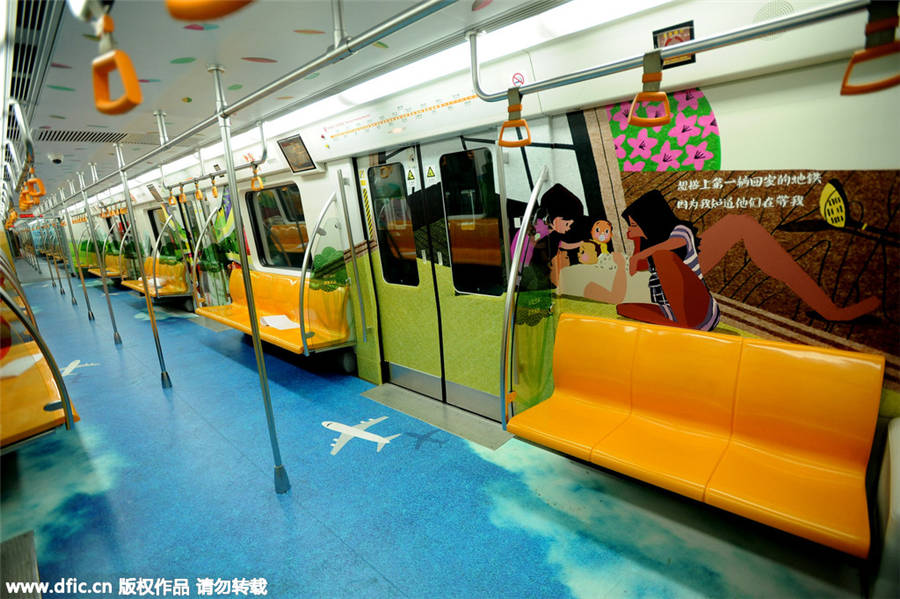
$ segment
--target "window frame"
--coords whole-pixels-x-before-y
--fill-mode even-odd
[[[302,200],[302,194],[297,183],[292,180],[266,186],[258,190],[247,190],[244,195],[244,203],[251,222],[255,247],[259,265],[268,268],[296,271],[302,270],[303,257],[306,250],[300,254],[299,265],[273,263],[268,246],[270,238],[263,228],[262,216],[258,211],[259,207],[254,198],[263,192],[270,191],[292,186],[298,195],[301,211],[302,220],[296,221],[289,219],[286,207],[280,193],[276,193],[276,200],[275,205],[281,217],[285,220],[285,224],[302,224],[308,231],[305,211]]]

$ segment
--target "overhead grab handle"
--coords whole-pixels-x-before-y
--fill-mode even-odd
[[[508,102],[508,118],[501,127],[498,142],[498,146],[513,148],[523,147],[531,144],[531,134],[526,120],[521,117],[522,107],[522,96],[518,87],[508,88],[507,94]],[[526,138],[517,140],[504,140],[504,133],[507,128],[518,128],[524,126],[526,133]]]
[[[98,111],[104,114],[113,115],[123,114],[131,110],[142,102],[142,95],[138,79],[130,57],[123,51],[116,48],[112,35],[114,28],[114,23],[110,15],[102,15],[96,23],[96,34],[100,39],[100,55],[92,61],[93,85],[95,104]],[[119,72],[124,90],[122,95],[116,99],[111,99],[110,94],[109,76],[115,70]]]
[[[644,72],[642,78],[643,90],[636,95],[631,105],[628,120],[628,125],[643,127],[656,127],[668,124],[671,120],[671,112],[667,94],[660,91],[662,76],[662,55],[661,50],[655,50],[644,54],[643,65]],[[639,102],[656,102],[662,106],[664,114],[653,117],[638,117],[636,112]]]
[[[176,19],[188,21],[207,21],[217,19],[228,15],[250,4],[253,0],[166,0],[166,6],[171,16]]]
[[[263,187],[263,183],[261,178],[258,174],[258,166],[254,164],[252,168],[253,175],[250,182],[251,188],[254,191],[260,191]]]
[[[874,1],[869,4],[868,9],[869,16],[865,31],[866,38],[865,49],[854,52],[847,66],[843,79],[840,94],[845,95],[852,95],[869,93],[882,90],[900,84],[900,74],[888,77],[879,81],[851,85],[849,81],[855,65],[894,54],[900,53],[900,41],[895,40],[895,31],[900,21],[898,14],[899,1]]]

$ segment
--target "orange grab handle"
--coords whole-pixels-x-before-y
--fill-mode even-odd
[[[203,200],[204,198],[204,196],[202,192],[198,189],[195,192],[195,198],[198,200]]]
[[[892,54],[900,52],[900,40],[894,42],[854,52],[849,62],[843,78],[840,95],[852,95],[869,93],[882,90],[900,84],[900,74],[882,80],[863,84],[851,85],[849,81],[853,68],[857,64]]]
[[[255,191],[260,191],[263,187],[262,179],[258,176],[254,176],[250,181],[251,185],[251,189]]]
[[[123,51],[116,49],[94,59],[92,64],[94,97],[97,110],[103,114],[116,115],[126,113],[142,102],[142,95],[137,76],[129,56]],[[124,89],[123,95],[114,100],[110,100],[109,74],[115,70],[119,70]]]
[[[190,21],[206,21],[221,18],[249,4],[253,0],[166,0],[166,6],[171,16],[176,19]]]
[[[501,127],[498,143],[501,147],[514,148],[522,147],[532,144],[530,129],[525,119],[519,119],[515,120],[506,120]],[[509,127],[524,127],[526,131],[526,137],[521,140],[504,140],[503,137],[505,130]]]
[[[641,127],[655,127],[668,124],[671,120],[671,112],[667,94],[664,92],[642,92],[637,93],[632,103],[629,114],[628,124]],[[637,102],[649,101],[661,103],[665,111],[664,115],[657,117],[640,117],[636,116]]]
[[[40,197],[45,195],[46,191],[45,187],[41,179],[36,177],[32,177],[27,180],[26,183],[27,188],[26,193],[27,193],[34,198]]]

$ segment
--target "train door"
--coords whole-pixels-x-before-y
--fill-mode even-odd
[[[440,324],[435,296],[431,243],[429,237],[431,217],[423,191],[416,147],[407,147],[387,153],[356,159],[358,181],[366,212],[370,235],[377,239],[378,250],[373,256],[384,359],[388,364],[390,378],[394,383],[443,401],[443,368],[440,350]]]
[[[496,420],[501,416],[495,387],[499,387],[499,350],[506,268],[495,150],[490,141],[468,142],[455,138],[357,160],[360,184],[380,246],[376,260],[376,280],[385,356],[394,383]]]

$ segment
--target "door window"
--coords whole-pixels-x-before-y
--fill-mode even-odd
[[[419,278],[416,257],[416,247],[413,220],[406,193],[406,184],[403,165],[398,162],[369,168],[367,173],[371,191],[372,206],[374,211],[382,270],[385,281],[390,283],[414,286],[419,285]]]
[[[458,292],[492,295],[501,295],[505,288],[505,273],[503,260],[499,197],[494,188],[494,176],[491,152],[486,147],[443,155],[439,160],[450,251],[453,284]]]

